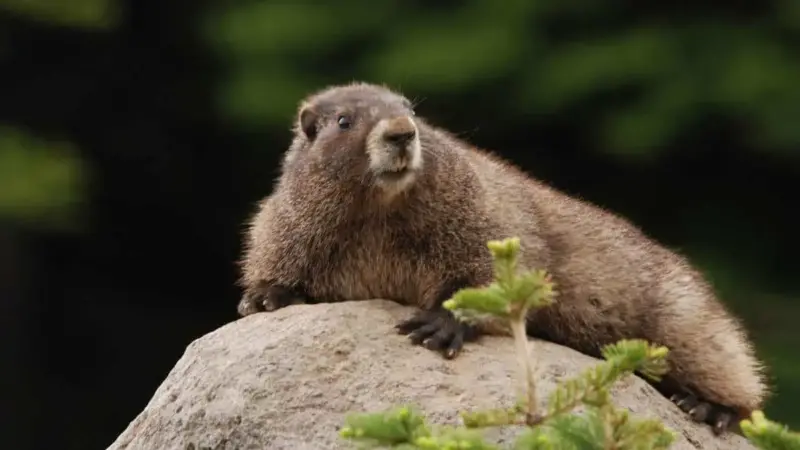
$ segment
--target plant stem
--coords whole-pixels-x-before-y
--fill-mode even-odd
[[[537,418],[537,403],[534,376],[530,353],[529,353],[524,310],[518,316],[511,319],[510,324],[516,348],[518,363],[521,373],[520,381],[523,383],[523,393],[527,401],[527,421],[535,421]]]

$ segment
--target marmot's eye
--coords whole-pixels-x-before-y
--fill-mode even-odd
[[[351,124],[351,122],[349,118],[345,116],[340,116],[338,119],[338,124],[341,130],[342,129],[346,129],[350,128]]]

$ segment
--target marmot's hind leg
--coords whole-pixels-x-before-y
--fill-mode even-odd
[[[711,426],[714,433],[720,435],[735,424],[738,414],[734,409],[711,401],[707,401],[698,395],[680,387],[675,380],[665,375],[663,380],[656,383],[652,383],[657,390],[663,395],[668,398],[674,403],[684,412],[688,414],[694,421],[707,424]]]
[[[753,348],[742,326],[717,300],[709,287],[696,273],[676,270],[667,274],[651,303],[655,306],[651,314],[654,319],[646,329],[647,339],[669,348],[670,369],[659,385],[662,392],[695,420],[710,424],[716,433],[722,433],[756,410],[762,408],[767,392],[762,363],[755,357]]]

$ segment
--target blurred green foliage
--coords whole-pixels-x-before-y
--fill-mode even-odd
[[[41,22],[55,25],[96,29],[107,29],[112,28],[118,24],[121,17],[118,3],[112,0],[0,0],[0,9]]]
[[[498,102],[512,114],[562,115],[600,95],[623,91],[636,95],[621,95],[592,113],[596,120],[589,129],[602,143],[601,149],[615,156],[652,158],[708,114],[718,114],[747,125],[753,147],[774,153],[791,152],[800,147],[800,91],[797,87],[800,65],[787,34],[800,30],[800,8],[795,0],[771,1],[772,13],[749,21],[683,8],[648,16],[646,5],[638,12],[618,3],[571,0],[564,2],[494,2],[473,0],[440,8],[416,2],[353,0],[324,5],[258,1],[221,5],[211,10],[203,27],[208,40],[229,68],[227,81],[220,90],[220,106],[241,127],[285,126],[300,97],[324,84],[358,78],[384,82],[418,97],[471,90],[489,81],[504,81],[507,86]],[[335,65],[340,71],[323,68],[326,60],[343,57],[347,62]],[[560,34],[559,27],[571,30]]]
[[[0,129],[0,219],[18,222],[30,227],[62,228],[75,225],[76,212],[88,177],[74,144],[62,141],[45,140],[10,125],[3,125]],[[88,29],[110,29],[117,25],[120,18],[119,5],[113,0],[73,0],[66,2],[55,0],[0,0],[0,9],[33,20],[55,25]]]
[[[61,228],[74,225],[75,215],[87,177],[73,145],[67,142],[45,141],[11,127],[0,127],[0,219],[23,223],[29,227]]]

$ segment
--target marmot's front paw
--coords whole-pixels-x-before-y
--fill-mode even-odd
[[[737,415],[733,409],[712,402],[704,401],[692,394],[676,394],[670,398],[675,404],[685,412],[689,414],[694,421],[711,425],[714,433],[719,435],[728,430]]]
[[[475,340],[479,334],[477,328],[460,321],[449,311],[444,309],[418,311],[412,318],[402,321],[395,327],[400,334],[408,334],[414,345],[421,345],[431,350],[440,351],[446,359],[451,359],[457,356],[462,349],[464,343]]]
[[[240,300],[238,304],[237,309],[238,314],[242,317],[253,314],[264,310],[263,306],[256,292],[245,292]]]
[[[294,289],[279,285],[263,285],[246,291],[238,304],[237,311],[241,317],[263,311],[270,312],[294,304],[306,303],[306,299],[303,295]]]

